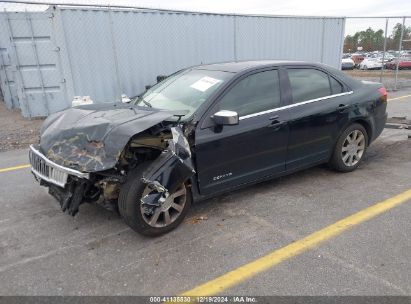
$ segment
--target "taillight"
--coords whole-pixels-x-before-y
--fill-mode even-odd
[[[386,91],[385,87],[382,87],[378,89],[378,91],[382,96],[381,95],[381,99],[383,102],[387,102],[387,89]]]

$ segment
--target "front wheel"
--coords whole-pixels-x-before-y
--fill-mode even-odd
[[[340,136],[335,146],[333,154],[330,160],[329,165],[334,169],[341,172],[350,172],[356,169],[359,165],[362,160],[368,145],[368,136],[366,131],[364,127],[360,124],[354,123],[344,130],[344,131]]]
[[[129,173],[127,180],[120,190],[119,200],[118,198],[119,211],[127,225],[140,234],[148,236],[157,236],[168,232],[174,229],[182,222],[188,211],[191,205],[191,193],[189,187],[185,184],[181,184],[175,192],[170,194],[158,207],[145,206],[141,204],[141,198],[150,193],[151,191],[147,185],[141,181],[142,175],[148,165],[142,165]]]

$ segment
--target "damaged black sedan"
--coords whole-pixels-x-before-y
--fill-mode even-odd
[[[339,171],[348,172],[358,167],[370,143],[379,136],[385,126],[387,93],[381,84],[356,80],[329,66],[302,62],[266,61],[246,61],[195,66],[178,72],[165,79],[128,103],[93,104],[77,106],[49,116],[42,127],[40,143],[30,147],[30,160],[34,176],[60,203],[63,210],[74,216],[82,203],[96,203],[120,213],[128,225],[141,234],[153,236],[168,232],[180,224],[192,203],[228,191],[324,163]]]

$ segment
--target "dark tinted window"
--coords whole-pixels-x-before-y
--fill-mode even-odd
[[[344,90],[342,84],[340,83],[335,79],[332,77],[328,77],[330,78],[330,82],[331,86],[332,94],[338,94],[343,92]]]
[[[327,96],[332,94],[331,92],[329,80],[327,74],[321,71],[313,69],[288,69],[288,74],[291,86],[292,91],[293,101],[295,103]]]
[[[236,111],[241,116],[256,113],[270,109],[272,109],[280,105],[280,91],[278,71],[273,70],[261,72],[248,76],[239,82],[224,95],[220,102],[220,110],[229,110]]]

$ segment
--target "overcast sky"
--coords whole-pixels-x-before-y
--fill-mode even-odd
[[[75,0],[55,0],[54,3],[86,3],[93,4],[130,5],[151,8],[159,8],[226,13],[257,14],[290,15],[336,16],[411,16],[411,0],[337,0],[285,0],[280,1],[268,0],[259,0],[245,1],[231,0],[227,1],[217,0],[139,0],[91,0],[87,1]],[[369,25],[376,29],[385,29],[385,19],[347,19],[346,34],[351,34],[358,30],[366,29]],[[403,21],[400,19],[390,21],[388,33],[390,34],[393,24]],[[5,7],[14,9],[28,6],[18,6],[9,4]],[[406,22],[406,26],[411,26],[411,17]],[[0,8],[3,9],[6,5],[0,2]]]

